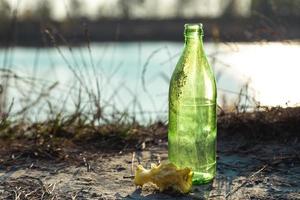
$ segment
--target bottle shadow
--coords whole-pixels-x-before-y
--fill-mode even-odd
[[[188,200],[203,199],[207,199],[210,195],[210,193],[213,187],[212,188],[212,183],[210,183],[205,185],[193,186],[192,191],[188,194],[180,194],[180,193],[169,190],[163,192],[159,192],[155,193],[156,192],[152,192],[149,194],[143,194],[148,192],[150,191],[147,191],[143,192],[142,188],[137,188],[134,192],[125,197],[121,198],[123,200],[134,200],[132,199],[141,200],[175,200],[173,199],[180,200]]]

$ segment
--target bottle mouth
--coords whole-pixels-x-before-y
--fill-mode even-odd
[[[203,27],[202,23],[196,23],[198,24],[194,23],[196,24],[186,24],[184,25],[185,29],[184,34],[186,36],[201,35],[203,35]]]

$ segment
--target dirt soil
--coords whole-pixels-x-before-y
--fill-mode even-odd
[[[0,199],[142,199],[156,200],[161,199],[242,199],[300,199],[300,146],[297,141],[289,144],[282,144],[278,142],[272,142],[250,145],[246,142],[239,142],[227,141],[220,138],[218,146],[217,169],[217,175],[213,183],[199,186],[194,186],[191,193],[187,195],[182,195],[172,191],[161,193],[151,184],[138,189],[133,183],[132,170],[139,161],[145,166],[150,167],[151,162],[167,161],[167,142],[162,140],[149,146],[139,150],[106,151],[100,150],[91,146],[89,149],[65,144],[58,148],[44,147],[33,145],[28,142],[15,141],[11,143],[1,141],[0,174]],[[18,150],[21,145],[23,147],[22,151]]]

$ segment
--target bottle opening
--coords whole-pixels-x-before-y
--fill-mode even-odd
[[[203,35],[203,25],[200,23],[196,24],[186,24],[184,25],[185,29],[184,34],[186,36],[190,36]]]

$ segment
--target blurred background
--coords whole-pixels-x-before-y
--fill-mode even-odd
[[[204,36],[205,50],[216,77],[218,88],[218,103],[221,110],[231,112],[245,112],[267,107],[279,106],[283,107],[300,105],[300,93],[298,92],[300,68],[299,54],[300,50],[300,1],[296,0],[164,0],[37,0],[0,0],[0,116],[9,116],[27,121],[40,121],[80,113],[87,120],[98,121],[98,123],[110,121],[137,121],[147,123],[155,121],[167,121],[169,79],[183,48],[184,43],[183,30],[184,23],[202,23],[204,27]]]

